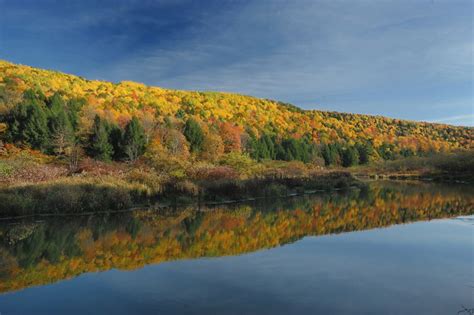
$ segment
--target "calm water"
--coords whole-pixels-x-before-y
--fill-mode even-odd
[[[147,211],[109,215],[0,222],[0,314],[9,314],[456,314],[465,307],[474,308],[474,188],[463,186],[424,184],[375,183],[364,189],[335,194],[316,195],[197,210],[193,208],[155,212]]]

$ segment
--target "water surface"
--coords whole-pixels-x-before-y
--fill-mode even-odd
[[[474,307],[474,217],[473,188],[464,186],[398,183],[372,183],[367,189],[336,193],[260,201],[227,207],[195,208],[75,217],[40,218],[0,223],[0,314],[289,314],[456,314],[464,307]]]

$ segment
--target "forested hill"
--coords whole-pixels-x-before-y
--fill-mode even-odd
[[[122,129],[135,117],[145,134],[147,143],[160,142],[172,151],[185,149],[193,153],[222,147],[222,154],[235,151],[248,153],[255,158],[309,160],[308,156],[298,152],[302,148],[317,148],[312,150],[329,164],[338,162],[337,149],[358,146],[373,158],[393,159],[400,156],[419,155],[428,152],[444,151],[469,147],[474,128],[410,121],[374,116],[301,109],[284,103],[229,93],[180,91],[147,86],[139,83],[124,81],[117,84],[111,82],[88,80],[77,76],[0,61],[0,118],[3,122],[3,137],[6,142],[23,143],[44,151],[52,150],[51,138],[56,140],[54,122],[47,117],[58,110],[53,107],[63,107],[76,138],[83,138],[99,126],[96,117]],[[20,121],[21,110],[36,112],[44,110],[45,114],[37,114],[46,118],[50,133],[32,130],[29,135],[19,130],[36,122]],[[17,108],[26,102],[35,104],[36,108]],[[49,143],[43,142],[37,137],[49,137]],[[339,147],[331,151],[330,145]]]

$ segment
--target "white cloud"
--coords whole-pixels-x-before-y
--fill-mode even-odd
[[[170,88],[229,91],[292,102],[306,107],[324,102],[326,108],[341,108],[340,98],[348,100],[346,111],[357,112],[364,111],[404,117],[406,112],[414,112],[412,119],[426,119],[432,102],[442,98],[446,106],[444,110],[448,113],[450,101],[463,97],[463,109],[472,99],[472,94],[463,90],[464,95],[459,95],[458,87],[472,81],[473,66],[472,25],[472,2],[424,1],[379,2],[371,1],[345,2],[304,0],[290,2],[276,1],[250,2],[236,10],[224,11],[218,15],[203,15],[195,28],[182,34],[182,38],[137,50],[117,64],[106,65],[96,71],[118,80],[134,80]]]

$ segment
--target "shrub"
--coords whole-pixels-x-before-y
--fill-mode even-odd
[[[0,161],[0,178],[9,176],[13,173],[14,169],[14,168],[11,164],[6,161]]]
[[[220,163],[222,165],[228,166],[232,168],[239,174],[245,178],[249,177],[256,172],[253,171],[258,167],[258,163],[254,160],[250,158],[247,154],[243,154],[236,152],[233,152],[226,154],[221,158]]]
[[[40,184],[18,185],[0,189],[0,215],[17,215],[27,213],[74,213],[104,211],[125,209],[131,207],[135,204],[146,200],[148,194],[146,186],[136,183],[128,183],[122,180],[116,178],[102,177],[96,178],[72,178],[62,179]]]

